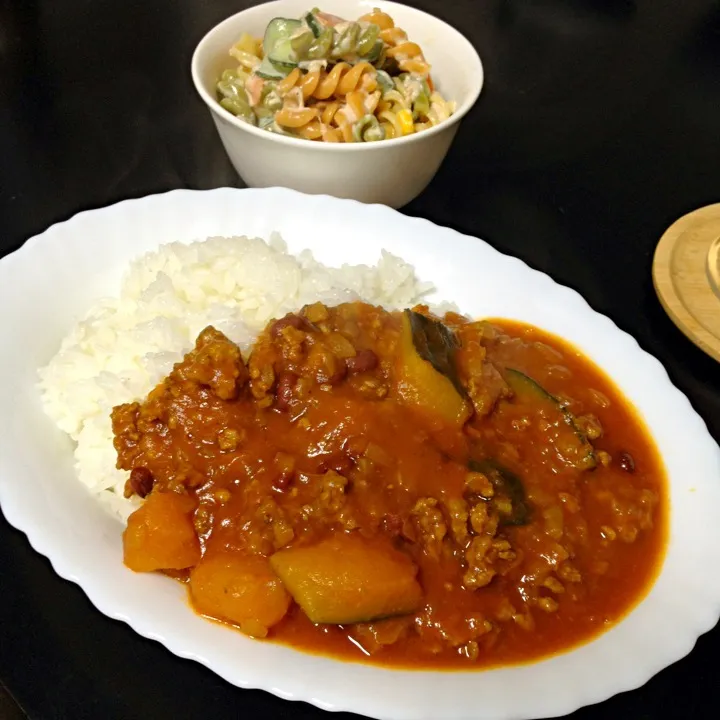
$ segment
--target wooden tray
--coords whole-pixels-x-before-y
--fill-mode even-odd
[[[716,360],[720,361],[720,203],[701,208],[680,218],[663,235],[656,249],[653,264],[653,282],[659,298],[665,310],[676,325],[691,341]]]

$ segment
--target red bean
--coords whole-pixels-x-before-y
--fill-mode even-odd
[[[334,458],[330,464],[330,466],[333,470],[339,474],[344,475],[350,470],[352,466],[352,462],[350,458],[343,455],[339,455]]]
[[[349,373],[354,374],[372,370],[376,368],[379,362],[378,357],[375,352],[369,349],[368,349],[358,351],[354,357],[348,358],[346,360],[346,366]]]
[[[274,322],[270,331],[272,337],[277,338],[285,327],[292,327],[296,329],[304,329],[306,325],[306,321],[301,317],[295,314],[289,313],[284,317]]]
[[[298,376],[290,372],[284,372],[279,376],[276,392],[276,398],[275,407],[280,410],[284,411],[289,409],[293,400],[293,394],[298,378]]]
[[[630,473],[635,473],[635,462],[631,454],[623,451],[619,454],[618,459],[620,468],[624,471]]]
[[[144,498],[151,492],[154,485],[154,479],[152,473],[145,467],[139,467],[133,468],[130,474],[129,483],[132,491],[140,497]]]
[[[273,482],[272,484],[273,488],[280,492],[285,492],[288,488],[295,475],[295,470],[283,470]]]

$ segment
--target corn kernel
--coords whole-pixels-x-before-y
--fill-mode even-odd
[[[414,132],[414,126],[413,117],[411,111],[407,109],[401,109],[397,114],[397,118],[401,128],[403,135],[407,135]]]

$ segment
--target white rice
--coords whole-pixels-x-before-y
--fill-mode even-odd
[[[418,281],[412,266],[384,250],[377,264],[329,268],[317,262],[308,250],[296,256],[288,254],[282,238],[274,235],[267,244],[262,239],[214,237],[190,244],[170,243],[133,261],[124,277],[119,297],[100,299],[62,342],[58,353],[39,374],[45,412],[76,442],[75,457],[78,477],[109,509],[125,519],[135,505],[122,497],[127,473],[115,469],[116,457],[109,415],[114,405],[142,399],[192,347],[199,332],[210,324],[227,335],[246,353],[267,322],[317,300],[329,305],[360,299],[392,310],[416,305],[433,286]]]

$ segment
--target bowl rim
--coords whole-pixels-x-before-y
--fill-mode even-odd
[[[313,147],[322,152],[346,153],[379,148],[387,148],[389,143],[394,147],[420,142],[425,138],[429,138],[459,123],[466,114],[474,107],[484,86],[484,66],[476,49],[463,33],[453,26],[438,17],[418,8],[391,0],[376,0],[377,6],[391,12],[393,7],[398,7],[422,17],[426,22],[442,26],[451,33],[456,35],[456,42],[464,44],[469,51],[471,57],[476,63],[476,67],[468,75],[473,81],[465,99],[450,117],[436,125],[421,132],[397,138],[393,138],[371,143],[333,143],[308,141],[307,139],[281,135],[262,130],[241,120],[222,107],[216,99],[204,86],[201,76],[200,56],[207,45],[217,33],[238,22],[239,18],[255,11],[259,8],[272,5],[280,7],[285,4],[283,0],[272,0],[245,9],[226,18],[208,30],[203,36],[194,49],[190,66],[192,80],[195,90],[214,116],[228,124],[257,137],[293,147]]]

